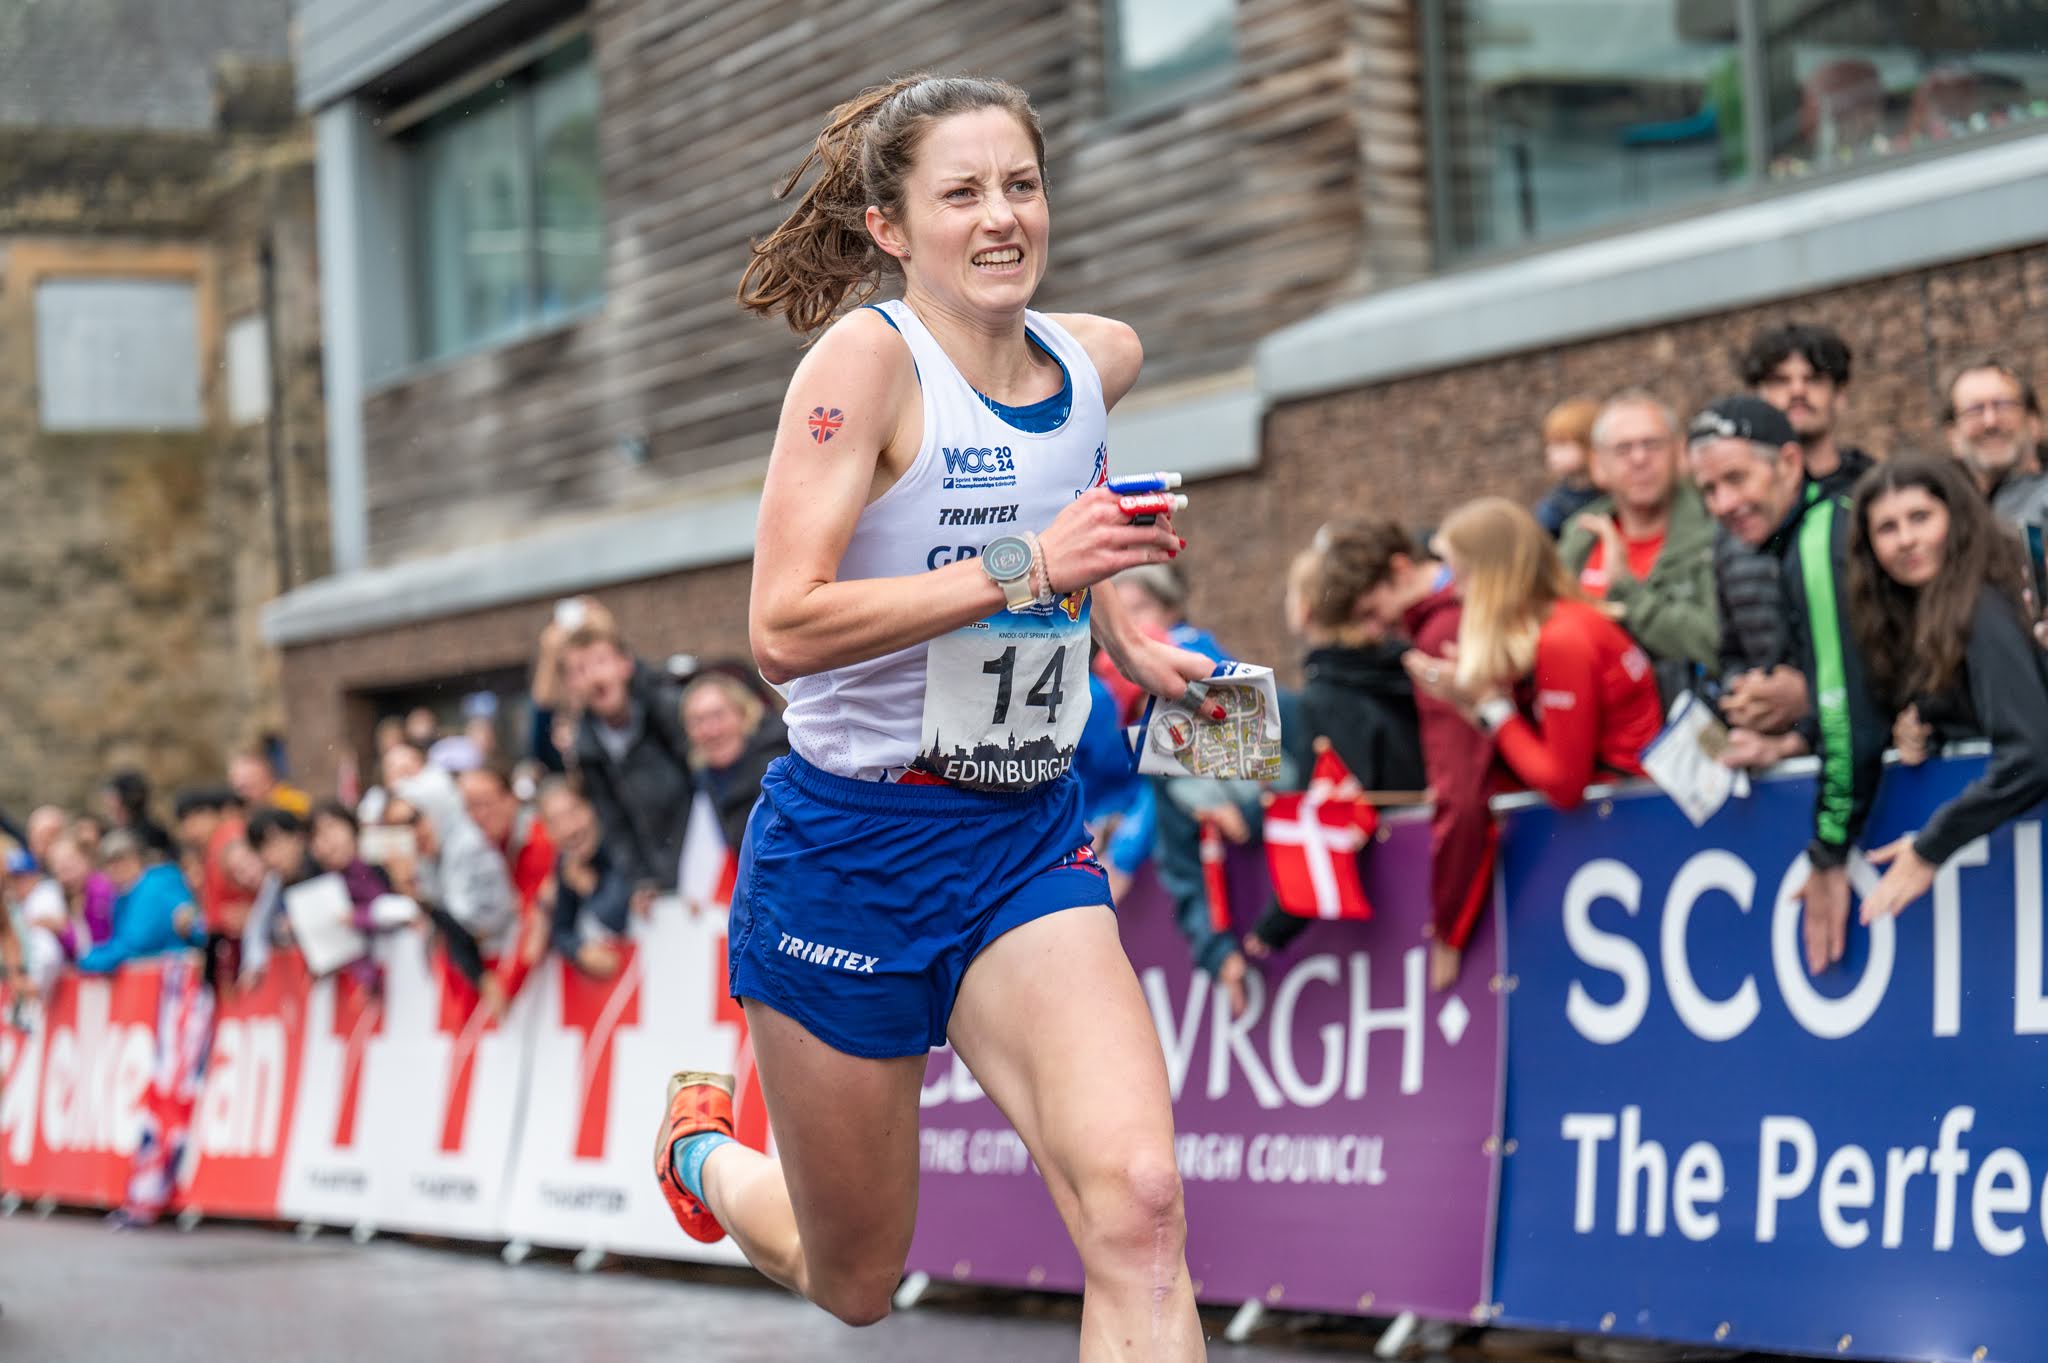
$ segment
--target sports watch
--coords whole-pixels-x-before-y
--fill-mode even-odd
[[[981,551],[979,562],[986,575],[1003,590],[1008,610],[1017,611],[1034,604],[1038,595],[1032,582],[1034,559],[1034,550],[1029,540],[1023,536],[1005,535],[990,541]]]

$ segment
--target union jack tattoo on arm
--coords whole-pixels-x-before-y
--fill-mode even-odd
[[[830,441],[844,424],[842,410],[835,408],[816,407],[806,422],[815,443],[821,444]]]

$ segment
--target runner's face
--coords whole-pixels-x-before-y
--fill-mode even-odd
[[[1049,214],[1034,144],[1026,128],[1008,110],[989,108],[953,115],[934,124],[923,139],[904,184],[901,222],[880,224],[883,246],[902,261],[908,286],[942,304],[970,313],[1005,314],[1021,311],[1031,299],[1045,271],[1049,246]]]
[[[1873,498],[1867,513],[1867,531],[1873,553],[1883,571],[1902,586],[1914,589],[1924,587],[1937,575],[1944,561],[1949,522],[1947,506],[1923,487],[1907,487]]]

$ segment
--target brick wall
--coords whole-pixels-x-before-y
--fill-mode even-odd
[[[1604,396],[1626,387],[1647,386],[1685,416],[1716,396],[1740,388],[1733,357],[1755,330],[1789,320],[1812,320],[1838,328],[1854,350],[1854,376],[1843,436],[1875,454],[1944,448],[1938,422],[1942,375],[1973,353],[1994,348],[2036,375],[2048,379],[2048,245],[1799,297],[1282,405],[1267,417],[1262,467],[1256,474],[1200,486],[1187,519],[1191,547],[1226,539],[1233,547],[1229,576],[1207,570],[1199,554],[1184,558],[1198,582],[1194,604],[1200,619],[1228,644],[1255,658],[1291,659],[1295,649],[1281,636],[1278,607],[1286,562],[1324,520],[1352,514],[1385,514],[1418,528],[1432,525],[1465,499],[1489,491],[1532,502],[1546,490],[1537,427],[1551,403],[1575,394]]]

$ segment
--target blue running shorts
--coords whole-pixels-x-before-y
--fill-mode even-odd
[[[728,927],[731,995],[760,1002],[793,1019],[836,1050],[870,1059],[921,1055],[945,1042],[950,1013],[966,968],[985,947],[1012,928],[1064,909],[1111,903],[1106,878],[1089,849],[1079,783],[1070,775],[1023,794],[987,793],[952,787],[871,782],[833,776],[791,753],[770,765],[743,841]]]

